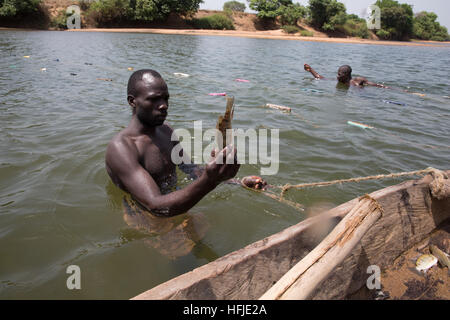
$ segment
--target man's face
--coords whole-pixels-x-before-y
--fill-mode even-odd
[[[142,80],[138,82],[136,89],[138,95],[133,99],[136,110],[136,115],[141,122],[147,126],[152,127],[162,125],[167,117],[169,95],[168,88],[165,82],[162,78],[156,78],[149,74],[144,74]]]
[[[346,83],[351,80],[351,75],[350,71],[346,68],[339,68],[337,78],[339,82]]]

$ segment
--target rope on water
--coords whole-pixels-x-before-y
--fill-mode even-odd
[[[258,190],[256,190],[252,188],[250,188],[243,184],[241,184],[244,188],[255,192],[258,192],[277,201],[278,201],[292,207],[297,210],[300,211],[304,211],[304,208],[302,204],[285,199],[278,195],[268,191]]]
[[[310,187],[318,187],[327,186],[349,182],[357,182],[371,180],[377,180],[389,178],[395,178],[404,176],[423,175],[427,174],[432,173],[434,177],[439,177],[445,175],[441,171],[431,167],[423,170],[396,173],[375,175],[371,176],[354,178],[329,181],[322,182],[308,183],[293,185],[287,184],[283,186],[279,186],[281,189],[280,199],[283,199],[284,196],[289,189],[300,189]],[[438,184],[443,182],[438,182],[443,179],[434,179],[438,181],[435,189],[443,188]]]

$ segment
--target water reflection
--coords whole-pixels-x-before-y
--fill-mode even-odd
[[[150,213],[129,195],[125,195],[122,202],[124,213],[123,217],[125,222],[131,227],[144,232],[148,233],[151,237],[144,239],[144,243],[155,249],[163,255],[171,259],[175,259],[189,254],[205,235],[210,226],[205,215],[201,213],[188,213],[172,217],[157,217]],[[212,250],[202,243],[203,250],[199,250],[193,251],[197,258],[207,258],[210,262],[219,256]]]
[[[207,245],[201,241],[209,230],[210,224],[205,214],[201,213],[188,213],[172,217],[157,217],[149,212],[128,194],[121,190],[110,181],[106,186],[106,191],[108,195],[108,204],[115,212],[119,211],[123,213],[123,219],[127,225],[136,231],[124,230],[120,233],[124,242],[135,241],[142,241],[147,245],[170,259],[174,259],[185,256],[191,253],[198,259],[205,259],[210,262],[216,259],[220,256]]]

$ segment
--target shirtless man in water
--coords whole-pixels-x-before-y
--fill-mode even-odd
[[[153,70],[140,70],[133,73],[129,79],[127,91],[127,100],[132,109],[132,117],[128,127],[117,134],[109,143],[106,153],[106,169],[114,184],[132,195],[139,203],[156,216],[169,217],[185,213],[219,184],[234,177],[241,166],[237,163],[236,150],[229,145],[221,151],[212,153],[212,160],[204,167],[199,167],[193,164],[182,163],[179,168],[196,180],[182,189],[171,192],[177,181],[175,164],[171,160],[172,148],[180,142],[171,140],[173,130],[165,121],[168,109],[169,92],[166,84],[159,73]],[[223,161],[216,161],[219,157]]]
[[[358,86],[362,87],[363,86],[374,86],[382,88],[389,88],[382,84],[375,83],[368,81],[365,77],[360,77],[352,78],[352,68],[347,65],[342,65],[338,70],[337,80],[340,84]],[[306,63],[304,66],[305,71],[309,72],[317,79],[324,79],[324,77],[319,74],[314,70]]]

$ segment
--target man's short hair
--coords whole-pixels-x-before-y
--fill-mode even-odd
[[[352,68],[348,65],[344,65],[340,67],[339,68],[340,71],[342,69],[345,73],[350,74],[352,73]]]
[[[133,73],[130,77],[128,82],[127,91],[127,95],[130,95],[135,97],[137,94],[137,85],[142,79],[144,74],[150,74],[155,78],[162,78],[162,77],[157,71],[150,69],[141,69],[143,70],[138,70]]]

